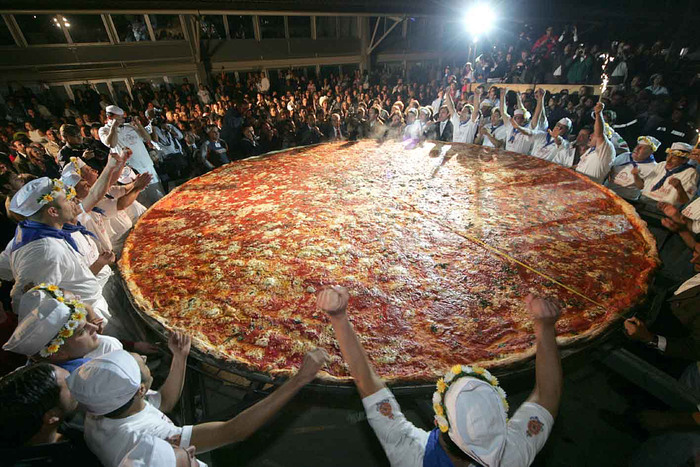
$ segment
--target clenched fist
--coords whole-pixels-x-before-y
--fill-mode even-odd
[[[345,287],[337,286],[331,286],[323,289],[317,296],[317,307],[332,316],[336,316],[345,313],[347,307],[349,296],[347,289]]]

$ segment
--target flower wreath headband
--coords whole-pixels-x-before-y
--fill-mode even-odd
[[[686,158],[689,158],[690,154],[689,152],[684,151],[676,149],[667,148],[665,152],[669,155]]]
[[[69,200],[75,197],[77,194],[75,190],[72,186],[66,186],[61,180],[57,179],[52,179],[53,186],[51,192],[44,195],[40,197],[37,201],[42,206],[51,202],[54,201],[55,197],[62,191],[64,191],[67,199]]]
[[[70,161],[74,164],[75,169],[75,173],[79,176],[81,176],[81,170],[77,163],[78,158],[73,156],[74,157],[70,157]]]
[[[435,416],[434,420],[441,432],[445,433],[449,431],[450,427],[447,416],[444,398],[451,385],[460,378],[467,377],[472,377],[484,381],[494,387],[499,394],[507,417],[509,408],[505,391],[500,387],[497,378],[492,375],[486,370],[478,366],[454,365],[444,376],[436,382],[437,390],[433,395],[432,399]]]
[[[45,292],[56,300],[64,304],[71,310],[69,319],[62,327],[57,334],[44,349],[40,350],[39,355],[44,358],[47,358],[56,353],[65,342],[68,339],[73,336],[75,331],[87,318],[86,312],[84,304],[77,300],[66,300],[65,296],[58,286],[43,283],[35,287],[29,290],[31,291],[40,290]]]

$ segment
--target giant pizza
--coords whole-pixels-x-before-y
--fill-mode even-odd
[[[603,333],[628,310],[643,299],[658,259],[654,239],[631,207],[607,189],[571,170],[528,156],[469,145],[430,143],[409,150],[399,143],[360,142],[299,148],[233,163],[183,184],[156,204],[140,220],[127,240],[119,266],[136,307],[167,328],[190,332],[198,349],[238,367],[277,376],[296,371],[306,351],[320,345],[333,355],[324,377],[332,381],[349,379],[328,319],[315,308],[316,294],[324,285],[339,284],[350,288],[350,318],[378,373],[388,381],[432,381],[454,363],[470,362],[494,368],[520,363],[534,355],[533,325],[522,303],[528,293],[559,297],[566,305],[557,326],[558,342],[565,346],[587,341]]]

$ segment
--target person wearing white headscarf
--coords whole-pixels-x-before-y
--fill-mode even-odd
[[[153,380],[149,369],[140,355],[119,350],[91,360],[72,373],[68,380],[68,386],[73,396],[87,412],[85,423],[85,439],[92,452],[96,454],[105,467],[118,467],[120,463],[139,442],[142,436],[147,435],[170,441],[184,449],[194,445],[200,454],[231,443],[241,441],[251,435],[281,409],[299,390],[316,377],[318,372],[328,359],[326,352],[320,349],[315,349],[307,353],[299,371],[270,395],[230,420],[222,422],[209,422],[181,427],[176,426],[165,414],[174,408],[180,397],[185,376],[186,362],[190,347],[190,337],[174,332],[170,338],[169,347],[173,354],[173,360],[169,374],[159,392],[150,391]]]
[[[610,140],[612,133],[610,127],[606,124],[602,113],[604,106],[603,102],[598,102],[595,106],[594,111],[596,119],[594,126],[594,132],[589,136],[588,147],[587,151],[582,155],[578,163],[575,167],[576,171],[587,176],[596,182],[602,184],[608,175],[615,150]]]
[[[667,151],[667,156],[666,160],[656,165],[653,172],[645,181],[640,200],[654,204],[661,202],[667,203],[677,207],[688,203],[695,193],[698,185],[698,173],[696,168],[688,162],[693,147],[687,143],[675,142]]]
[[[71,293],[63,291],[54,284],[43,284],[32,289],[23,296],[19,308],[19,324],[9,339],[3,346],[4,350],[27,356],[32,361],[44,361],[62,367],[70,373],[90,359],[123,348],[122,344],[115,338],[98,334],[99,320],[95,321],[95,317],[90,306],[83,303]]]
[[[418,428],[406,419],[393,395],[374,371],[346,313],[349,294],[344,287],[334,286],[323,289],[318,295],[317,306],[328,314],[340,349],[361,396],[368,420],[383,447],[392,467],[433,467],[449,465],[463,465],[476,462],[485,467],[512,466],[529,466],[550,435],[559,404],[562,385],[562,372],[556,340],[555,324],[562,310],[555,303],[529,295],[524,301],[533,319],[536,339],[536,383],[533,393],[515,412],[509,422],[506,394],[487,370],[475,366],[455,365],[437,384],[437,390],[433,396],[436,427],[431,433]]]
[[[637,145],[633,152],[627,152],[619,155],[611,162],[611,171],[608,179],[604,185],[609,188],[625,199],[633,201],[638,199],[644,186],[644,182],[654,171],[657,164],[654,154],[661,144],[659,140],[651,136],[640,136],[637,141]]]
[[[0,256],[0,279],[16,281],[12,291],[13,308],[17,306],[24,289],[28,284],[51,283],[80,295],[85,302],[92,306],[100,317],[109,319],[108,307],[101,293],[101,287],[90,266],[69,231],[64,229],[64,225],[73,221],[82,209],[76,201],[75,189],[59,180],[42,177],[26,184],[11,198],[10,211],[26,220],[19,223],[15,236]],[[128,157],[128,152],[120,155],[110,154],[107,166],[82,204],[84,209],[90,211],[105,194],[113,175],[120,173]]]

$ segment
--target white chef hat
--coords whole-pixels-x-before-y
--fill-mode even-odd
[[[119,107],[115,105],[110,105],[105,108],[106,113],[111,114],[122,116],[125,113],[124,110]]]
[[[567,117],[562,117],[557,123],[565,126],[570,129],[571,129],[572,125],[572,121]]]
[[[80,181],[82,176],[81,173],[81,169],[86,166],[85,162],[81,158],[77,157],[71,157],[70,162],[65,165],[62,170],[61,180],[66,184],[72,186],[77,185]]]
[[[49,202],[47,196],[51,197],[53,191],[62,191],[63,183],[57,180],[53,180],[47,177],[42,177],[26,183],[12,198],[10,205],[10,211],[25,217],[31,216],[39,211],[43,206]]]
[[[128,165],[123,168],[123,169],[118,180],[119,183],[124,184],[128,184],[132,182],[136,179],[137,175],[135,171],[130,167]]]
[[[328,97],[324,95],[319,98],[319,104],[321,107],[326,100],[327,102]]]
[[[72,310],[64,303],[58,300],[48,293],[41,290],[31,290],[24,295],[20,301],[19,312],[20,322],[8,341],[3,346],[4,350],[28,356],[34,356],[50,344],[71,318]]]
[[[146,434],[141,437],[136,445],[120,462],[119,467],[176,467],[176,458],[173,446],[165,440]]]
[[[640,145],[646,145],[651,147],[652,148],[652,152],[654,152],[658,149],[661,144],[659,140],[652,136],[639,136],[637,140],[637,144]]]
[[[688,157],[688,154],[678,154],[678,152],[685,153],[689,153],[693,150],[693,146],[689,144],[681,142],[674,142],[668,150],[667,148],[667,152],[671,152],[672,151],[676,152],[676,155],[679,155],[684,157]]]
[[[105,415],[123,406],[138,392],[141,382],[141,373],[137,362],[131,354],[123,350],[116,350],[89,361],[73,372],[67,380],[68,386],[74,398],[85,407],[87,411],[96,415]]]
[[[507,415],[502,402],[502,396],[496,387],[475,377],[467,376],[458,379],[450,385],[444,397],[444,403],[446,414],[450,427],[448,434],[451,440],[463,451],[486,467],[494,467],[499,465],[505,448],[507,428]]]
[[[514,116],[522,115],[523,117],[525,114],[525,112],[521,109],[516,109],[514,112]]]
[[[420,107],[419,110],[420,113],[424,113],[430,117],[432,116],[432,109],[424,106],[422,107]]]

